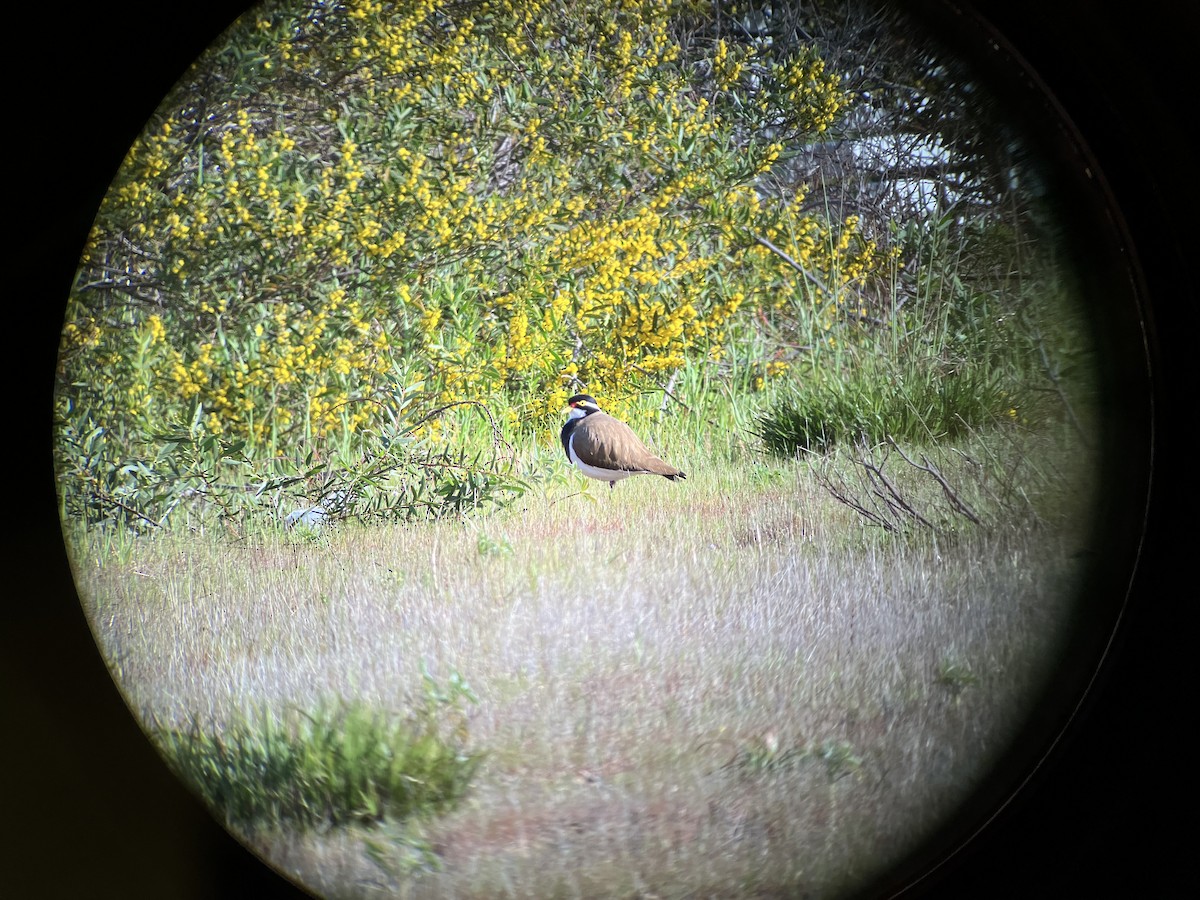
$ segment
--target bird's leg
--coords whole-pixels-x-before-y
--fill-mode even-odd
[[[614,488],[615,488],[615,481],[610,481],[610,490]]]

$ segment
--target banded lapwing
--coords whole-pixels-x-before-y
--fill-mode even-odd
[[[673,481],[686,478],[686,474],[652,454],[627,424],[604,413],[594,398],[586,394],[578,394],[568,399],[569,415],[562,429],[561,440],[568,459],[586,476],[609,483],[611,490],[617,481],[633,475],[656,474]]]

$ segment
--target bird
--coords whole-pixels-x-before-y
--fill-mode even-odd
[[[617,481],[633,475],[656,474],[673,481],[686,478],[686,474],[652,454],[627,424],[603,412],[594,398],[587,394],[576,394],[567,401],[570,410],[561,432],[561,441],[567,457],[586,477],[608,482],[613,489]]]

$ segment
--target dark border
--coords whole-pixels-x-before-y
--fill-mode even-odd
[[[9,220],[19,233],[6,292],[18,317],[8,347],[10,413],[5,514],[5,624],[0,631],[4,724],[5,811],[10,833],[1,883],[14,896],[215,898],[304,896],[236,843],[166,771],[128,714],[100,661],[77,602],[62,547],[48,462],[50,379],[66,289],[92,216],[127,147],[171,84],[246,5],[226,0],[185,6],[124,0],[53,17],[24,12],[11,27],[32,58],[9,76],[16,102],[9,119],[10,183],[17,187],[18,214]],[[1195,277],[1185,269],[1184,238],[1195,210],[1196,153],[1183,132],[1196,100],[1183,71],[1196,30],[1195,16],[1164,0],[1102,11],[1084,0],[981,0],[975,5],[1048,87],[1086,141],[1111,191],[1141,268],[1157,411],[1155,491],[1136,579],[1111,652],[1079,714],[1024,788],[974,840],[909,890],[906,896],[976,897],[1121,895],[1175,897],[1198,880],[1185,865],[1183,830],[1190,761],[1182,724],[1195,702],[1184,695],[1186,650],[1194,633],[1183,624],[1184,602],[1196,589],[1183,571],[1196,492],[1182,449],[1197,381],[1195,357],[1182,343],[1197,334]],[[896,878],[879,890],[891,894],[909,883]]]

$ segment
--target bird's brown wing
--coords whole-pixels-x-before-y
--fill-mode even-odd
[[[574,432],[574,446],[576,454],[591,465],[617,471],[645,472],[671,477],[683,476],[681,471],[652,454],[627,424],[602,413],[594,413],[583,420]]]

